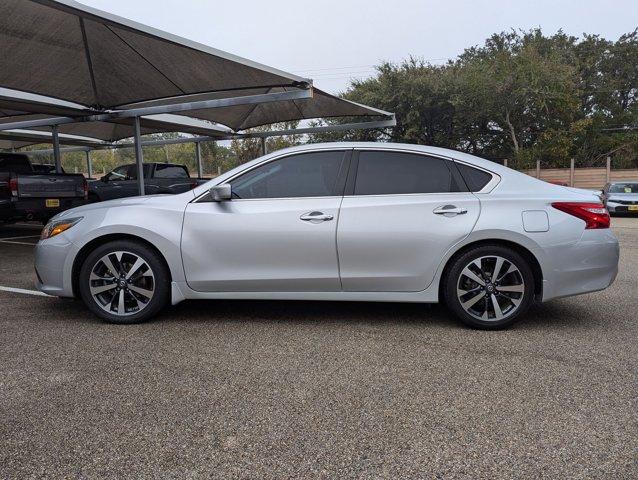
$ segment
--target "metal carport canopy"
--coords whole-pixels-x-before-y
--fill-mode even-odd
[[[173,115],[164,114],[144,117],[140,117],[140,129],[142,135],[157,133],[176,132],[206,136],[214,136],[226,139],[231,132],[227,129],[216,126],[206,121]],[[60,124],[58,130],[60,134],[71,135],[91,138],[107,142],[113,142],[134,136],[134,118],[123,118],[106,121],[88,121]],[[47,115],[29,114],[0,118],[0,133],[9,133],[15,130],[3,131],[4,124],[15,124],[15,122],[28,122],[36,120],[46,120],[53,118]],[[50,132],[50,127],[42,127],[35,126],[23,128],[32,131]]]
[[[272,95],[309,87],[311,80],[245,59],[69,0],[3,0],[0,31],[3,52],[0,58],[0,86],[60,99],[102,111],[256,95]],[[293,120],[342,116],[391,116],[386,112],[344,100],[313,88],[313,98],[253,104],[241,104],[218,108],[206,108],[174,113],[213,121],[238,131],[262,125]],[[45,110],[25,110],[29,112],[50,113]]]
[[[82,112],[56,113],[45,109],[37,110],[23,101],[0,103],[5,115],[13,118],[0,126],[0,130],[51,126],[56,162],[59,170],[59,131],[86,132],[87,127],[64,127],[75,123],[112,122],[133,127],[138,167],[142,168],[140,136],[143,132],[141,118],[151,114],[170,113],[209,120],[229,127],[235,132],[256,126],[284,121],[337,116],[385,116],[385,126],[392,126],[393,114],[343,100],[313,88],[310,80],[288,73],[82,5],[72,0],[3,0],[0,13],[0,41],[3,47],[0,57],[0,87],[43,96],[76,104]],[[47,113],[49,118],[33,118],[29,113]],[[140,194],[144,186],[140,175]],[[27,121],[12,121],[21,117]]]
[[[80,4],[71,0],[3,0],[0,18],[0,43],[3,47],[1,61],[0,86],[60,99],[102,110],[144,101],[208,92],[229,92],[252,88],[291,87],[307,85],[309,80],[101,11]]]

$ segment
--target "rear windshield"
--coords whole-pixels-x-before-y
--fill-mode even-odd
[[[638,194],[638,183],[619,183],[610,185],[609,193],[621,193],[634,194]]]
[[[183,166],[167,165],[157,165],[155,171],[155,178],[187,178],[189,177],[187,169]]]
[[[21,174],[26,173],[32,173],[33,171],[27,157],[23,155],[13,155],[9,154],[0,156],[0,171],[7,171],[13,173]]]

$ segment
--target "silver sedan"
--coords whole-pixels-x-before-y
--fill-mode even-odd
[[[132,323],[150,319],[168,305],[191,299],[254,299],[407,302],[445,302],[450,311],[467,325],[480,328],[503,328],[520,318],[532,303],[604,289],[615,280],[619,256],[618,242],[609,228],[609,214],[595,195],[550,184],[471,155],[444,149],[411,145],[366,143],[312,144],[276,152],[241,166],[189,192],[177,195],[136,197],[88,205],[57,214],[45,228],[36,249],[37,286],[42,292],[61,297],[80,297],[93,313],[112,323]]]

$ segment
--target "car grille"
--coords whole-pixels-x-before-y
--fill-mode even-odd
[[[638,200],[633,201],[631,200],[618,200],[610,199],[610,201],[616,203],[624,205],[638,205]]]

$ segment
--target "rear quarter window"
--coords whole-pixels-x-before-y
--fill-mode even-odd
[[[492,178],[492,174],[464,164],[457,163],[458,168],[470,192],[477,192],[481,190],[489,183]]]

